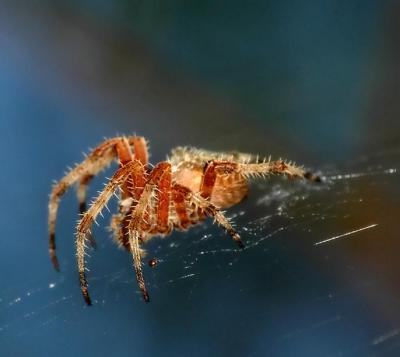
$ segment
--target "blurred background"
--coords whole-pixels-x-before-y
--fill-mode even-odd
[[[400,352],[399,226],[400,102],[400,3],[395,1],[228,1],[186,1],[0,0],[0,125],[1,139],[0,352],[2,356],[140,355],[155,356],[398,356]],[[220,229],[209,222],[186,233],[175,232],[166,240],[155,239],[148,245],[149,257],[157,256],[161,263],[154,269],[144,267],[153,302],[144,305],[138,293],[129,254],[116,248],[106,230],[109,214],[94,231],[99,245],[89,260],[89,283],[95,306],[86,308],[78,288],[73,237],[78,208],[73,192],[68,192],[60,208],[57,233],[61,273],[54,272],[47,258],[47,201],[53,180],[61,178],[65,170],[106,137],[135,133],[150,139],[153,164],[164,159],[169,150],[178,145],[191,145],[213,150],[236,150],[291,159],[321,173],[325,182],[317,187],[276,178],[253,184],[249,199],[229,211],[249,249],[239,253]],[[90,190],[93,196],[113,170],[95,180]],[[314,244],[343,235],[327,243]]]

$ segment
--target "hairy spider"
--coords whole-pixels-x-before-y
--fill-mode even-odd
[[[248,179],[252,177],[263,177],[270,174],[286,175],[292,178],[303,178],[316,182],[320,181],[319,177],[292,163],[281,160],[260,160],[253,155],[234,152],[222,153],[207,151],[194,148],[178,147],[172,150],[171,157],[153,167],[148,162],[147,142],[143,137],[133,136],[123,136],[106,140],[93,150],[83,161],[68,172],[53,188],[50,196],[48,224],[49,228],[49,254],[55,269],[60,270],[56,254],[55,235],[56,216],[60,199],[71,185],[76,184],[80,210],[83,215],[77,226],[76,240],[77,260],[81,290],[87,304],[91,305],[85,271],[85,256],[86,240],[93,245],[94,241],[90,233],[91,225],[113,195],[119,192],[119,213],[112,217],[111,226],[117,243],[131,252],[138,285],[145,301],[150,301],[143,276],[141,259],[144,251],[139,247],[155,235],[167,236],[174,229],[185,230],[209,217],[213,217],[216,222],[223,227],[240,248],[245,248],[239,235],[221,210],[239,202],[246,196],[248,189]],[[119,168],[86,212],[86,188],[92,178],[116,159],[119,163]],[[151,267],[156,264],[155,260],[150,263]]]

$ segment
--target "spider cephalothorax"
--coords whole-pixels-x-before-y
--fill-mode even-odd
[[[273,161],[269,160],[259,161],[254,155],[238,153],[218,153],[193,148],[179,147],[171,151],[171,157],[153,167],[148,164],[147,142],[143,137],[132,136],[114,138],[105,141],[92,151],[85,160],[74,168],[53,187],[49,204],[49,252],[54,267],[58,270],[59,266],[55,251],[55,223],[60,198],[72,184],[76,184],[81,213],[84,213],[77,226],[76,240],[77,258],[81,289],[86,302],[89,306],[91,302],[88,292],[85,270],[85,244],[88,239],[94,245],[90,232],[90,227],[114,193],[119,192],[120,207],[118,213],[112,217],[111,226],[116,242],[131,252],[138,283],[145,301],[150,301],[142,272],[141,257],[144,251],[139,247],[152,237],[158,235],[166,236],[174,229],[185,229],[204,220],[207,216],[211,217],[226,230],[239,247],[245,248],[239,235],[221,210],[240,202],[247,194],[249,178],[274,174],[286,175],[293,178],[303,178],[313,181],[319,181],[319,177],[307,172],[303,168],[282,160]],[[86,211],[86,189],[91,179],[114,160],[118,160],[119,167],[103,190]]]

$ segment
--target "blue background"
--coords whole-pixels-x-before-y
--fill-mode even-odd
[[[297,3],[286,1],[216,2],[88,1],[0,1],[0,153],[1,157],[0,322],[0,352],[1,356],[141,355],[156,356],[397,356],[400,352],[398,228],[399,204],[398,170],[400,159],[399,133],[400,93],[399,3],[387,1],[304,1]],[[167,240],[155,239],[148,244],[149,257],[157,256],[161,263],[154,269],[144,268],[153,302],[145,305],[139,296],[129,254],[116,248],[106,230],[109,214],[94,231],[100,248],[91,252],[89,280],[94,306],[87,309],[79,291],[73,239],[78,207],[72,189],[62,201],[56,232],[62,273],[53,272],[47,256],[47,202],[52,180],[61,178],[66,167],[82,160],[82,152],[96,146],[104,137],[135,132],[150,139],[153,163],[163,160],[172,146],[192,145],[214,150],[236,150],[292,159],[322,173],[326,182],[318,187],[273,178],[252,184],[249,199],[229,211],[249,249],[239,253],[222,231],[209,222],[186,233],[174,232]],[[373,224],[377,227],[318,246],[314,243]],[[100,188],[112,169],[93,182],[91,196]]]

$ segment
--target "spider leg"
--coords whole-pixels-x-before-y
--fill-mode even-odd
[[[248,191],[248,183],[245,177],[236,171],[238,167],[238,163],[231,161],[217,161],[211,160],[206,163],[203,169],[203,173],[201,180],[199,192],[202,197],[208,200],[218,207],[222,207],[227,208],[241,201],[246,195]],[[201,210],[197,213],[200,218],[204,218],[204,214]]]
[[[116,234],[121,243],[126,249],[130,251],[130,245],[128,235],[128,227],[130,220],[131,215],[142,193],[147,181],[147,175],[144,169],[142,172],[130,175],[128,179],[124,184],[122,189],[123,191],[122,195],[122,199],[120,207],[120,217],[119,232]]]
[[[54,185],[50,196],[49,207],[48,225],[49,235],[49,254],[52,262],[56,270],[59,270],[59,265],[55,250],[56,250],[55,239],[55,227],[58,208],[61,198],[68,189],[71,186],[79,181],[82,181],[85,177],[92,176],[96,174],[111,163],[115,156],[114,147],[118,139],[114,138],[106,141],[89,154],[85,160],[74,168],[70,172]],[[80,196],[81,207],[83,208],[83,204],[86,194],[86,188],[85,185],[77,190]]]
[[[146,183],[146,173],[144,172],[138,175],[130,175],[129,179],[124,184],[122,190],[122,200],[129,198],[134,198],[129,205],[120,206],[120,217],[112,222],[112,227],[114,227],[114,237],[117,241],[119,245],[130,251],[130,247],[128,235],[128,227],[131,215],[136,203],[140,196]],[[148,153],[148,144],[145,138],[141,137],[133,136],[128,138],[129,144],[133,146],[133,151],[134,153],[133,158],[141,162],[145,168],[147,167],[149,154]]]
[[[218,224],[222,226],[231,237],[234,242],[243,250],[245,246],[241,239],[239,234],[234,228],[230,222],[225,216],[221,210],[220,210],[207,199],[205,199],[201,194],[195,193],[191,193],[191,199],[195,204],[197,206],[208,216],[213,217]]]
[[[111,227],[114,238],[118,245],[130,251],[128,228],[131,218],[132,213],[142,193],[147,180],[147,176],[143,169],[141,173],[130,174],[128,180],[123,185],[122,200],[120,206],[120,214],[112,216]]]
[[[87,175],[86,175],[81,178],[77,187],[77,196],[79,204],[79,212],[80,214],[84,214],[87,208],[86,205],[87,188],[92,179],[93,179],[94,175],[89,174]]]
[[[112,233],[114,241],[120,248],[124,248],[130,252],[130,248],[128,234],[128,227],[130,219],[130,214],[123,214],[119,213],[112,216],[110,224],[109,229]]]
[[[130,247],[129,238],[129,233],[128,229],[129,223],[131,219],[132,211],[133,211],[135,206],[132,206],[130,210],[124,215],[122,216],[120,225],[119,236],[121,239],[121,243],[124,248],[129,251],[131,251]]]
[[[272,174],[286,175],[291,178],[303,178],[315,182],[321,182],[320,177],[310,172],[305,171],[302,167],[296,165],[290,162],[286,162],[282,160],[273,161],[269,160],[261,163],[237,163],[229,161],[215,161],[211,160],[205,166],[200,189],[201,196],[207,199],[211,197],[214,186],[218,175],[227,175],[235,173],[247,178],[254,177],[263,177]]]
[[[145,142],[145,139],[141,137],[130,137],[129,139],[123,138],[116,142],[115,147],[120,164],[120,168],[121,167],[129,162],[134,158],[143,163],[141,164],[147,165],[147,147],[142,147]],[[85,175],[80,181],[77,191],[78,201],[79,201],[80,213],[84,214],[86,210],[86,198],[87,188],[94,175]],[[129,181],[131,181],[131,177],[128,177],[128,181],[123,184],[122,191],[122,196],[126,198],[133,196],[129,189]],[[96,248],[96,243],[91,233],[88,233],[88,238],[92,247]],[[133,145],[135,155],[132,156],[131,145]],[[127,244],[125,241],[125,245]]]
[[[143,137],[133,136],[128,138],[128,140],[129,144],[133,146],[134,156],[135,159],[139,161],[145,166],[148,164],[148,156],[149,158],[148,149],[148,143],[146,139]]]
[[[193,194],[193,199],[200,209],[205,214],[214,217],[217,222],[225,228],[235,242],[242,248],[244,247],[239,235],[232,226],[229,221],[217,207],[210,202],[212,197],[214,186],[219,175],[238,175],[246,178],[264,176],[271,174],[275,174],[286,175],[291,178],[303,178],[315,182],[321,182],[319,177],[292,163],[281,160],[273,161],[270,160],[259,163],[249,163],[226,161],[218,161],[210,160],[205,165],[199,193]]]
[[[121,167],[134,159],[139,160],[143,165],[147,165],[147,148],[142,146],[146,143],[145,139],[141,137],[132,137],[126,138],[122,137],[114,139],[114,144],[119,161]],[[79,209],[81,214],[85,213],[86,209],[86,201],[87,189],[90,182],[98,171],[94,170],[89,167],[85,170],[90,173],[83,176],[80,180],[79,184],[77,188],[77,196],[79,203]],[[133,145],[134,155],[132,154],[131,145]],[[101,151],[96,154],[101,156]]]
[[[109,231],[112,232],[113,238],[116,244],[120,247],[124,246],[123,245],[122,240],[121,234],[120,236],[121,230],[120,228],[122,219],[121,214],[113,214],[111,218],[110,224],[108,228]]]
[[[176,166],[185,161],[200,163],[204,164],[205,163],[212,160],[219,161],[244,162],[249,162],[255,159],[254,155],[246,153],[242,153],[234,151],[228,152],[215,152],[207,150],[191,147],[177,147],[171,150],[170,162],[175,166]]]
[[[122,186],[128,178],[130,174],[139,174],[144,171],[143,165],[138,161],[135,160],[130,162],[118,169],[111,179],[78,223],[76,237],[77,260],[80,280],[80,284],[83,296],[87,304],[91,306],[91,301],[89,296],[85,271],[85,242],[87,238],[87,235],[93,222],[110,199],[118,187]]]
[[[110,228],[113,232],[113,237],[118,246],[124,248],[128,251],[131,251],[130,247],[128,227],[131,219],[132,212],[134,209],[135,205],[132,204],[128,211],[124,213],[120,212],[120,213],[112,216]]]
[[[121,166],[132,160],[131,146],[138,151],[135,156],[139,161],[147,163],[147,148],[142,145],[147,142],[143,137],[119,137],[107,140],[101,144],[90,153],[83,162],[80,163],[58,182],[54,186],[50,195],[48,223],[49,237],[49,254],[54,267],[59,271],[59,263],[56,255],[55,232],[56,219],[59,203],[61,198],[70,187],[76,183],[78,183],[77,193],[80,207],[80,212],[83,213],[86,209],[86,195],[87,187],[91,179],[112,162],[118,156]]]
[[[157,186],[157,191],[156,195],[157,201],[155,209],[157,214],[156,225],[156,232],[162,234],[167,232],[169,228],[168,224],[169,220],[169,216],[170,198],[172,179],[171,168],[171,164],[167,162],[161,162],[155,166],[151,173],[149,177],[149,183]]]
[[[131,251],[130,247],[129,238],[129,234],[128,227],[131,220],[132,212],[134,209],[135,205],[132,204],[127,212],[121,212],[118,214],[114,214],[111,219],[111,223],[108,230],[112,231],[114,240],[120,248],[125,248],[129,252]],[[143,224],[142,227],[143,230]]]
[[[143,218],[145,212],[152,195],[155,188],[155,184],[147,184],[132,214],[128,229],[129,233],[129,242],[131,251],[133,258],[133,262],[137,280],[140,289],[142,293],[143,298],[146,302],[150,301],[149,295],[147,291],[143,274],[142,270],[141,251],[139,246],[139,242],[141,238],[141,226]]]
[[[156,201],[154,209],[156,213],[156,223],[155,232],[163,234],[168,230],[171,181],[171,165],[167,162],[161,162],[151,171],[146,184],[135,207],[132,211],[131,218],[128,228],[129,242],[130,247],[133,257],[134,267],[138,284],[143,296],[143,298],[146,302],[150,301],[142,271],[141,252],[139,245],[140,241],[143,239],[142,235],[143,229],[151,229],[150,222],[146,222],[152,213],[151,198],[157,187],[157,192],[155,195]]]
[[[321,182],[321,178],[318,176],[293,163],[282,160],[270,161],[272,160],[268,160],[260,163],[253,163],[237,164],[235,171],[246,177],[262,177],[266,176],[270,174],[285,175],[291,178],[301,178],[306,179],[313,182]]]
[[[200,188],[200,193],[203,198],[210,199],[218,174],[230,173],[234,172],[234,171],[238,164],[230,161],[218,161],[210,160],[205,166]]]
[[[86,205],[86,201],[87,189],[90,182],[93,179],[94,175],[88,175],[84,176],[80,181],[77,187],[77,196],[79,204],[79,212],[82,216],[84,214],[87,208]],[[97,245],[95,240],[92,234],[88,234],[88,238],[91,246],[96,249]]]
[[[172,188],[171,198],[174,203],[175,210],[177,215],[179,219],[180,225],[182,229],[186,229],[190,225],[191,221],[188,215],[187,208],[187,199],[192,192],[187,188],[178,184],[174,184]]]

